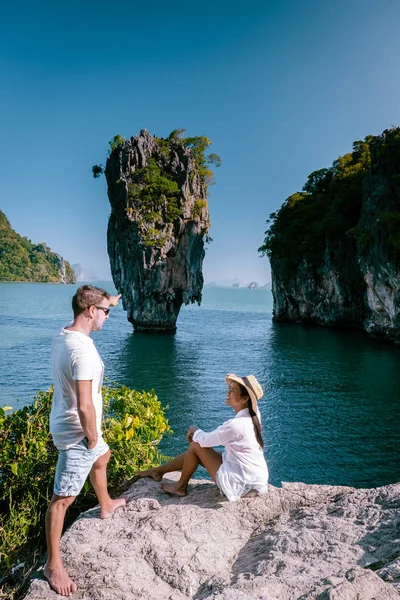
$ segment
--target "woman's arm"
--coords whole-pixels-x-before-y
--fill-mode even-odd
[[[192,438],[193,441],[198,443],[202,447],[225,446],[237,439],[237,432],[234,419],[232,419],[210,432],[205,432],[200,429],[195,429]]]

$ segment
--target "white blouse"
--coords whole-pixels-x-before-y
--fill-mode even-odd
[[[196,430],[193,436],[193,441],[198,443],[202,447],[226,446],[222,456],[222,464],[216,475],[216,482],[221,492],[230,500],[236,500],[252,489],[257,490],[260,494],[268,491],[268,470],[263,451],[256,439],[253,425],[249,410],[245,408],[238,412],[234,418],[227,421],[213,431],[208,433],[200,429]]]

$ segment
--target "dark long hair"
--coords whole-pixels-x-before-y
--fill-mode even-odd
[[[246,387],[241,384],[239,384],[240,391],[241,397],[248,397],[248,407],[250,416],[252,420],[254,430],[257,442],[262,449],[264,449],[264,444],[262,436],[261,425],[260,421],[257,415],[252,406],[252,403],[247,390]]]

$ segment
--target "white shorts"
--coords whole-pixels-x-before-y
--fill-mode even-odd
[[[59,454],[56,469],[54,484],[54,494],[61,497],[73,496],[77,496],[82,489],[93,465],[99,457],[103,456],[109,449],[108,445],[104,442],[103,438],[99,438],[98,442],[94,448],[89,449],[87,443],[87,438],[85,437],[77,444],[67,450],[59,450]]]

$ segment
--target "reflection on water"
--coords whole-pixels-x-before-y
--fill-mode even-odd
[[[226,403],[225,373],[255,374],[264,388],[264,397],[260,402],[266,451],[272,482],[293,481],[361,486],[382,485],[400,480],[400,368],[400,349],[371,340],[362,333],[336,331],[273,323],[271,319],[271,294],[264,290],[206,289],[202,306],[183,307],[179,317],[177,335],[134,334],[121,305],[113,310],[102,331],[92,334],[104,362],[107,378],[140,390],[154,389],[162,403],[169,406],[168,415],[174,434],[162,441],[161,449],[170,456],[186,449],[186,432],[189,426],[196,425],[209,430],[234,415]],[[52,334],[71,318],[70,300],[77,286],[65,286],[2,284],[0,288],[0,404],[10,403],[17,407],[31,401],[35,390],[47,388],[51,381],[50,366],[50,347]]]
[[[272,325],[266,348],[270,350],[269,359],[264,366],[263,378],[266,383],[266,398],[265,409],[269,426],[269,455],[273,474],[284,480],[354,485],[359,487],[390,483],[400,478],[400,373],[399,368],[400,354],[396,348],[378,343],[357,332],[343,332],[290,325]]]

